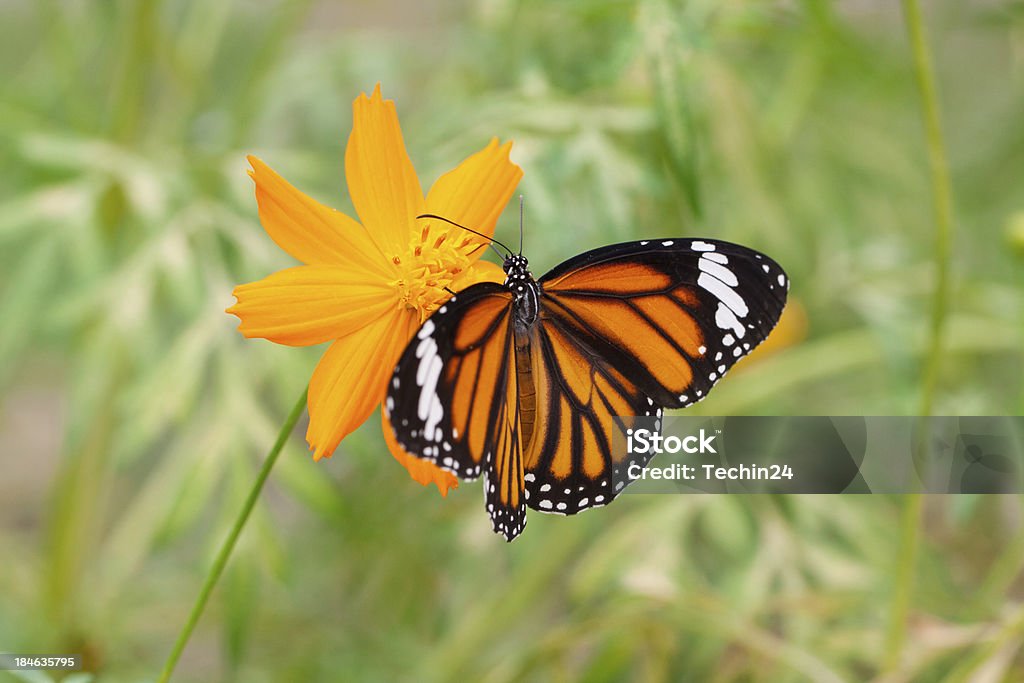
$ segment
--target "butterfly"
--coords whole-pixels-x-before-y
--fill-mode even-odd
[[[503,246],[505,283],[481,282],[456,293],[424,322],[399,359],[386,393],[384,412],[402,449],[469,481],[483,475],[485,503],[494,531],[511,541],[525,529],[527,507],[543,512],[570,515],[611,502],[630,480],[623,475],[632,464],[646,465],[649,455],[612,448],[616,431],[623,428],[622,416],[646,416],[660,430],[663,409],[679,409],[701,400],[730,367],[763,340],[777,323],[785,304],[789,282],[784,270],[768,256],[739,245],[711,239],[666,238],[630,242],[597,248],[565,261],[537,280],[530,273],[527,259]]]

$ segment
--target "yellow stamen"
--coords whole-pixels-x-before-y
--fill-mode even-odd
[[[447,232],[442,233],[436,240],[429,241],[429,229],[425,228],[411,239],[406,253],[402,258],[394,257],[393,261],[399,268],[400,277],[392,283],[396,290],[399,307],[416,311],[420,320],[424,320],[450,298],[450,289],[454,280],[470,266],[470,259],[465,248],[471,241],[452,239],[453,235]]]

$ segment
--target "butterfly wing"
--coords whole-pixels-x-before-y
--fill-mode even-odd
[[[644,466],[650,454],[625,454],[624,449],[614,447],[615,434],[623,434],[628,427],[639,426],[632,416],[650,417],[645,423],[660,431],[662,411],[642,390],[599,351],[600,345],[584,330],[556,315],[542,305],[540,324],[534,327],[530,346],[533,389],[535,393],[536,417],[525,454],[527,503],[533,509],[560,514],[571,514],[610,502],[624,486],[632,465]]]
[[[424,323],[403,353],[392,376],[384,406],[398,442],[405,450],[465,479],[475,479],[484,473],[486,504],[495,530],[511,540],[525,527],[524,482],[519,400],[510,291],[494,282],[476,284],[453,297]]]
[[[627,243],[601,248],[570,259],[541,278],[541,318],[532,335],[532,366],[538,416],[529,436],[525,458],[528,505],[543,511],[570,514],[611,501],[628,481],[628,469],[634,462],[643,465],[649,456],[631,455],[612,449],[613,434],[625,427],[615,416],[653,415],[660,429],[660,408],[681,408],[700,400],[734,363],[764,339],[776,323],[785,304],[788,281],[782,268],[767,256],[741,246],[713,240],[670,239]]]

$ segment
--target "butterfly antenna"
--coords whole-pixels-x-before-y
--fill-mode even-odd
[[[510,249],[502,243],[494,238],[483,234],[477,231],[462,225],[451,220],[435,214],[422,214],[415,217],[418,219],[435,219],[440,220],[479,236],[489,241],[493,250],[495,244],[503,248],[511,255],[512,253]],[[497,249],[494,249],[500,258],[504,259],[506,256],[501,254]]]
[[[522,256],[524,233],[524,196],[521,194],[519,197],[520,219],[520,240],[519,255]]]

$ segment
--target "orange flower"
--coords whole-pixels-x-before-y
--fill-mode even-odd
[[[476,235],[439,221],[416,219],[422,213],[438,214],[490,236],[523,171],[509,160],[510,142],[500,145],[496,139],[437,180],[425,197],[405,148],[394,104],[382,98],[379,83],[370,97],[363,94],[354,101],[354,121],[345,156],[345,170],[350,196],[362,223],[319,203],[294,188],[257,158],[250,157],[261,224],[280,247],[306,265],[285,269],[264,279],[234,288],[237,303],[226,311],[240,317],[242,334],[298,347],[332,341],[311,377],[307,407],[311,419],[306,437],[316,459],[330,456],[343,438],[364,422],[383,399],[386,387],[400,354],[421,323],[455,292],[483,280],[504,281],[501,267],[478,259],[487,243]],[[393,440],[390,426],[385,422],[384,433],[390,450],[420,484],[436,483],[443,494],[458,483],[452,475],[403,451]]]

